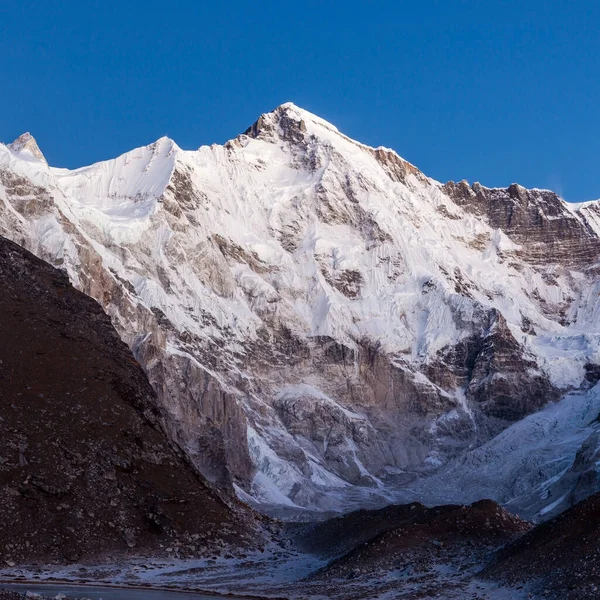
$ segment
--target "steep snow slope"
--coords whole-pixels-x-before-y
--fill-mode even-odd
[[[66,270],[76,286],[100,301],[144,368],[171,418],[171,434],[206,477],[251,501],[292,507],[337,508],[393,496],[385,481],[389,474],[430,473],[567,392],[600,377],[600,302],[600,242],[595,204],[572,208],[551,192],[512,186],[506,190],[432,181],[388,148],[373,149],[347,138],[331,125],[290,103],[262,116],[249,130],[228,143],[185,152],[165,138],[116,159],[72,171],[49,168],[40,153],[0,145],[0,232]]]

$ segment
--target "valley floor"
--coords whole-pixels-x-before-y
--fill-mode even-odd
[[[308,554],[270,550],[260,554],[250,555],[244,558],[191,560],[133,560],[119,564],[81,565],[41,569],[25,568],[1,570],[0,577],[5,581],[27,581],[39,583],[60,581],[80,584],[132,586],[232,595],[239,598],[245,595],[261,598],[360,600],[423,600],[435,598],[449,600],[521,600],[545,597],[539,595],[533,596],[524,586],[508,587],[478,579],[474,574],[481,565],[477,563],[461,565],[420,564],[417,568],[399,568],[388,571],[353,571],[324,579],[310,576],[326,563]],[[13,600],[10,595],[5,600]]]

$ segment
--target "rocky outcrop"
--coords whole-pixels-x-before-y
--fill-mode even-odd
[[[541,371],[533,358],[521,347],[508,327],[505,319],[499,311],[491,310],[482,314],[478,326],[472,334],[464,337],[459,344],[441,350],[436,360],[428,366],[429,378],[443,387],[463,388],[469,406],[493,419],[506,423],[514,422],[556,400],[560,397],[560,392],[552,384],[546,374]]]
[[[546,190],[529,190],[517,184],[513,184],[507,188],[487,188],[477,183],[470,185],[464,180],[458,183],[450,182],[444,185],[444,190],[455,203],[471,213],[484,218],[492,228],[501,230],[520,247],[514,252],[521,258],[536,265],[558,265],[562,267],[572,267],[584,270],[596,264],[600,259],[600,239],[587,222],[567,207],[556,193]]]

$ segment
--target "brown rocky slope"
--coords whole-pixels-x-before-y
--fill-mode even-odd
[[[567,600],[600,599],[600,494],[595,494],[556,517],[538,526],[512,544],[508,546],[500,553],[492,566],[487,569],[486,576],[510,582],[532,581],[548,598]]]
[[[244,507],[225,503],[188,465],[181,452],[169,444],[159,428],[163,416],[148,380],[126,345],[119,338],[106,315],[94,300],[71,287],[67,276],[5,238],[0,238],[0,461],[0,561],[9,564],[51,559],[67,561],[108,552],[163,553],[168,546],[173,555],[197,555],[228,545],[234,538],[240,546],[253,529],[253,517]]]

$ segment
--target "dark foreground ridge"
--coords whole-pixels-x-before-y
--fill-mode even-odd
[[[485,574],[491,578],[497,578],[510,582],[534,582],[546,597],[564,600],[600,599],[600,494],[595,494],[551,520],[540,525],[504,549]]]
[[[531,524],[511,514],[491,500],[482,500],[469,506],[461,505],[446,505],[429,508],[419,503],[403,505],[393,505],[377,510],[360,510],[338,518],[306,526],[292,526],[298,529],[297,542],[302,549],[327,557],[340,555],[339,564],[356,562],[356,555],[360,556],[363,567],[370,563],[384,564],[393,554],[416,548],[440,548],[469,540],[469,545],[498,545],[514,539],[531,528]],[[432,540],[437,540],[440,544],[431,544]],[[377,549],[373,554],[370,548]]]
[[[232,543],[243,546],[254,522],[250,512],[234,503],[228,505],[191,469],[178,450],[170,446],[160,429],[161,415],[155,395],[143,371],[114,330],[107,315],[93,299],[75,290],[64,274],[13,243],[0,237],[0,464],[0,563],[10,566],[36,560],[72,561],[108,552],[126,552],[197,556]]]
[[[354,597],[351,589],[380,594],[404,600],[413,600],[429,598],[494,600],[498,599],[595,600],[600,599],[600,494],[596,494],[551,520],[535,527],[508,512],[491,500],[482,500],[469,506],[450,505],[428,508],[418,503],[388,507],[374,511],[363,510],[319,524],[295,525],[297,542],[304,549],[331,559],[325,566],[305,580],[306,589],[346,600]]]
[[[493,582],[489,585],[479,579],[478,573],[493,557],[495,552],[530,530],[533,525],[509,513],[492,500],[482,500],[471,505],[448,505],[429,508],[419,503],[391,506],[378,510],[362,510],[318,524],[296,524],[288,526],[299,548],[327,559],[326,565],[305,578],[302,584],[307,597],[311,595],[346,600],[381,596],[406,600],[437,598],[452,600],[471,598],[480,600],[505,599],[519,587],[519,583],[498,592],[500,586]]]

